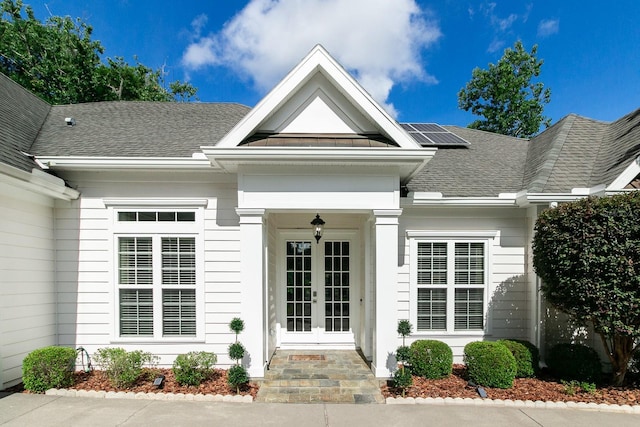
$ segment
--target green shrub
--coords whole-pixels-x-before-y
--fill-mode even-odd
[[[531,347],[535,348],[535,346],[526,341],[510,340],[499,340],[497,342],[507,347],[514,357],[516,361],[517,368],[516,375],[517,378],[527,378],[535,376],[537,369],[538,363],[532,351]],[[531,346],[525,346],[525,341]]]
[[[122,348],[99,348],[94,355],[94,360],[106,374],[114,387],[121,388],[127,388],[135,384],[142,373],[142,369],[143,365],[155,365],[157,362],[157,357],[150,354],[139,350],[128,352]]]
[[[239,360],[243,358],[245,354],[245,350],[244,346],[240,343],[236,342],[229,345],[228,350],[229,357],[233,360]]]
[[[451,348],[445,342],[434,340],[418,340],[411,343],[409,359],[413,374],[431,379],[435,379],[444,378],[450,375],[452,371],[453,355]]]
[[[516,360],[507,347],[497,342],[486,342],[476,341],[466,345],[464,349],[464,361],[467,366],[469,379],[479,385],[490,387],[503,388],[503,389],[512,387],[517,369]]]
[[[228,369],[227,374],[227,380],[229,385],[235,388],[237,393],[240,393],[239,387],[249,381],[249,378],[246,369],[241,365],[234,365]]]
[[[399,346],[396,351],[396,360],[399,362],[408,362],[410,358],[410,348],[406,346]]]
[[[206,352],[190,352],[186,354],[181,354],[177,356],[173,364],[172,370],[177,382],[182,385],[186,385],[197,386],[212,375],[214,371],[213,367],[217,361],[217,357],[214,353]]]
[[[402,368],[397,370],[394,372],[393,383],[395,387],[402,389],[403,397],[405,394],[405,389],[412,385],[413,380],[411,372],[407,369]]]
[[[596,382],[600,380],[602,371],[600,359],[595,350],[585,345],[579,344],[574,344],[564,343],[553,346],[546,357],[546,361],[549,368],[558,378],[565,380],[573,380],[589,382]]]
[[[28,354],[24,359],[22,365],[22,378],[25,389],[33,392],[40,393],[52,388],[63,388],[72,385],[73,381],[73,373],[75,365],[76,352],[73,348],[65,347],[50,346],[35,350]]]

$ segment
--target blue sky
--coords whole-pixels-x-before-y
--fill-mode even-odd
[[[640,107],[640,2],[633,0],[598,1],[594,0],[506,0],[484,1],[436,0],[220,0],[216,1],[106,0],[25,0],[42,20],[51,14],[80,17],[94,27],[94,39],[100,40],[106,49],[105,56],[122,56],[131,63],[135,54],[143,64],[154,68],[164,66],[168,80],[188,80],[199,89],[198,96],[202,102],[235,102],[253,106],[317,43],[322,43],[337,60],[355,76],[371,94],[402,122],[432,122],[465,126],[475,117],[457,108],[457,93],[470,79],[472,69],[497,62],[506,48],[521,40],[527,49],[538,44],[538,57],[544,60],[540,80],[552,90],[551,102],[544,111],[555,122],[571,112],[608,122]]]

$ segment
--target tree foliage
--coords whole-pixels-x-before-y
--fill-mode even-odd
[[[44,22],[37,20],[31,6],[24,7],[21,0],[3,0],[0,4],[0,71],[50,103],[59,104],[112,100],[185,101],[195,97],[197,90],[190,83],[171,82],[167,90],[162,69],[153,70],[137,61],[133,66],[120,57],[101,59],[104,49],[101,43],[91,39],[93,28],[81,20],[68,17],[51,16]]]
[[[502,58],[495,64],[490,63],[487,70],[476,68],[472,71],[472,78],[458,94],[458,105],[462,109],[484,118],[471,123],[468,127],[518,137],[529,137],[538,133],[541,125],[549,126],[551,120],[543,115],[544,105],[550,102],[551,91],[540,82],[533,82],[532,79],[539,76],[543,60],[537,59],[537,44],[532,47],[531,52],[526,52],[521,41],[517,41],[512,49],[507,47]]]
[[[583,324],[591,323],[601,339],[613,368],[613,383],[618,385],[623,383],[629,361],[640,340],[640,192],[630,192],[607,197],[592,197],[561,205],[543,212],[537,220],[533,242],[533,261],[536,272],[543,280],[542,291],[547,301]]]

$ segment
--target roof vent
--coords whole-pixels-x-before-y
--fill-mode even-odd
[[[75,126],[76,123],[74,118],[72,117],[67,117],[66,116],[65,121],[68,126]]]

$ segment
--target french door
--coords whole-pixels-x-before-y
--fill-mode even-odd
[[[280,243],[280,267],[279,282],[277,286],[280,296],[279,347],[291,347],[311,345],[341,346],[354,347],[358,315],[359,289],[357,285],[358,269],[356,251],[353,241],[353,233],[327,234],[317,243],[306,233],[283,233]]]

